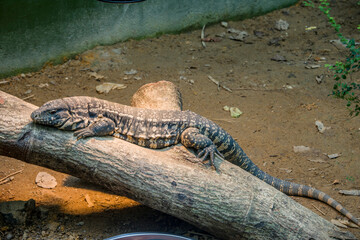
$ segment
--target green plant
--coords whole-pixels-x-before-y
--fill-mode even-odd
[[[346,180],[350,181],[354,181],[354,177],[350,176],[346,176]]]
[[[319,0],[319,2],[316,6],[314,2],[308,0],[304,1],[304,5],[320,9],[320,11],[324,13],[332,27],[334,28],[341,43],[345,45],[349,49],[349,53],[344,61],[338,61],[334,64],[325,64],[325,66],[334,73],[334,80],[336,81],[333,87],[332,94],[334,97],[343,99],[347,101],[347,107],[350,111],[350,115],[358,116],[360,113],[360,84],[353,82],[351,78],[351,73],[360,70],[360,49],[356,44],[354,39],[346,39],[340,31],[341,27],[330,14],[330,4],[325,0]],[[360,0],[356,3],[360,6]],[[360,25],[358,25],[357,29],[360,30]]]

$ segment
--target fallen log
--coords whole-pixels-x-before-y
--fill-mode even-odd
[[[215,164],[219,166],[220,172],[215,172],[213,168],[200,163],[194,155],[182,146],[176,146],[161,150],[146,149],[112,137],[95,137],[77,141],[72,132],[67,132],[31,123],[30,114],[37,107],[15,97],[0,91],[0,154],[69,174],[103,186],[118,194],[123,194],[143,204],[163,212],[177,217],[195,225],[222,239],[356,239],[351,233],[341,231],[335,226],[299,204],[287,196],[236,166],[228,162],[216,159]]]

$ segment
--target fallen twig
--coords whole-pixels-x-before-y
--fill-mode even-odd
[[[24,169],[17,171],[8,175],[5,177],[1,179],[0,180],[0,185],[5,183],[9,181],[7,179],[17,174],[22,172],[23,170]]]
[[[1,185],[5,184],[13,180],[14,179],[13,175],[12,177],[10,177],[6,179],[5,180],[0,182],[0,186]]]
[[[214,121],[222,121],[230,123],[234,123],[235,121],[232,119],[234,118],[230,119],[211,119]]]
[[[231,90],[243,90],[258,91],[276,91],[283,90],[284,88],[268,89],[263,89],[247,88],[234,88]]]
[[[315,209],[321,213],[321,214],[326,215],[326,214],[313,204],[311,204]]]
[[[309,56],[305,59],[305,63],[306,62],[310,59],[311,59],[312,55],[312,51]]]
[[[344,195],[359,196],[360,196],[360,190],[339,190],[339,194],[340,193]]]
[[[22,98],[22,100],[26,100],[31,98],[35,96],[34,95],[30,95],[24,98]]]
[[[203,47],[206,48],[206,45],[204,41],[203,40],[205,37],[205,30],[206,24],[204,24],[201,32],[201,42]]]
[[[5,80],[4,81],[0,81],[0,84],[5,84],[10,82]]]
[[[208,78],[218,86],[218,91],[220,87],[221,87],[226,90],[230,92],[232,92],[232,90],[222,84],[219,84],[221,83],[212,77],[213,76],[208,75]]]

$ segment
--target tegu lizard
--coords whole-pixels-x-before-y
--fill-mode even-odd
[[[35,123],[52,126],[65,130],[75,131],[74,135],[79,139],[94,136],[102,136],[111,135],[138,145],[144,147],[156,149],[163,148],[180,143],[189,148],[193,148],[199,151],[197,157],[204,161],[208,159],[213,166],[215,154],[239,166],[250,173],[284,193],[293,196],[304,196],[322,201],[334,208],[355,223],[360,226],[359,221],[339,203],[323,192],[308,186],[279,179],[270,175],[263,171],[251,161],[236,141],[222,128],[210,120],[190,111],[160,110],[136,108],[95,98],[83,96],[79,96],[53,100],[46,103],[32,113],[31,117]]]

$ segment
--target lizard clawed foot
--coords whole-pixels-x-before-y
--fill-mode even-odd
[[[89,136],[94,136],[94,134],[91,130],[87,128],[83,128],[83,129],[78,130],[74,132],[74,136],[77,137],[77,141],[78,140],[82,138],[91,137]]]
[[[224,157],[218,150],[215,145],[210,145],[199,152],[197,156],[202,162],[207,161],[207,157],[210,156],[210,164],[216,168],[214,164],[214,155],[216,155],[221,158],[224,159]]]

